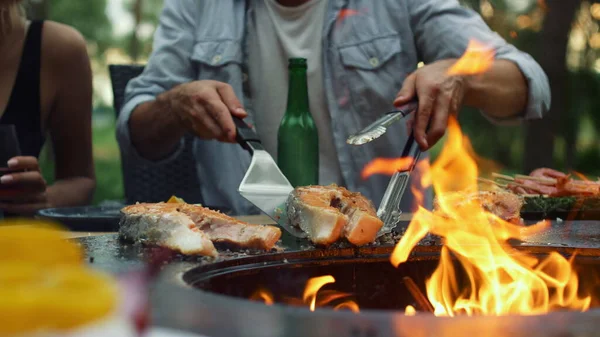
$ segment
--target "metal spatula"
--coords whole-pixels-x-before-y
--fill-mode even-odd
[[[249,151],[252,156],[250,165],[238,189],[239,193],[246,199],[253,204],[272,219],[280,226],[294,236],[301,238],[305,238],[307,234],[299,229],[289,225],[287,220],[286,203],[289,194],[293,191],[293,187],[281,171],[272,157],[263,147],[257,134],[241,119],[233,116],[237,131],[236,141],[245,149]]]

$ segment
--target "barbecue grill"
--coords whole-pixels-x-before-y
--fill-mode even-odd
[[[575,254],[575,267],[581,276],[580,283],[593,289],[593,307],[585,312],[556,311],[546,315],[493,317],[489,316],[439,317],[420,311],[416,316],[406,316],[403,309],[408,305],[418,307],[414,297],[402,280],[407,275],[424,291],[424,282],[436,266],[441,247],[435,238],[423,239],[407,263],[395,269],[388,261],[394,245],[316,249],[286,234],[282,238],[285,251],[262,254],[247,252],[224,253],[220,261],[172,255],[165,264],[152,288],[151,297],[154,323],[162,326],[186,330],[208,336],[353,336],[466,336],[473,334],[492,336],[595,336],[599,334],[596,327],[600,314],[598,299],[600,299],[600,221],[580,221],[572,223],[555,222],[548,232],[514,244],[515,249],[541,256],[555,251],[569,257]],[[122,243],[115,234],[79,239],[98,268],[118,272],[134,268],[157,254],[157,249]],[[301,298],[303,287],[309,277],[331,274],[336,282],[329,289],[351,294],[360,307],[360,313],[320,306],[313,311],[295,299]],[[271,306],[252,298],[257,289],[269,289],[274,296],[274,302]]]

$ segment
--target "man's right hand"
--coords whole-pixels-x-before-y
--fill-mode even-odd
[[[170,113],[174,114],[184,128],[191,131],[203,139],[215,139],[225,142],[235,142],[236,130],[232,115],[244,119],[247,115],[231,86],[226,83],[209,80],[202,80],[179,85],[157,97],[165,102],[168,107]]]

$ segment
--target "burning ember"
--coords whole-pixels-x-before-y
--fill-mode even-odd
[[[316,308],[331,305],[335,302],[340,300],[342,301],[332,307],[335,310],[342,310],[346,309],[358,314],[360,312],[357,302],[347,299],[353,295],[346,293],[340,292],[333,290],[321,290],[325,285],[335,283],[334,277],[330,275],[326,275],[324,276],[314,277],[308,280],[303,293],[302,300],[294,299],[286,299],[284,302],[297,305],[308,305],[310,310],[314,312]],[[267,305],[271,305],[275,302],[274,297],[268,290],[260,288],[249,299],[263,302]]]
[[[433,212],[421,208],[414,216],[405,234],[392,253],[391,262],[396,267],[407,260],[412,249],[428,232],[444,238],[444,245],[438,267],[426,283],[427,297],[437,316],[475,315],[502,315],[513,314],[532,315],[546,313],[553,310],[564,309],[584,311],[590,308],[591,296],[578,297],[578,276],[573,270],[570,262],[558,253],[552,253],[543,259],[515,250],[506,242],[510,239],[522,239],[524,234],[542,231],[549,225],[545,222],[526,228],[509,223],[486,211],[478,199],[469,200],[469,195],[478,192],[478,170],[475,160],[465,150],[471,146],[463,136],[457,121],[450,119],[448,138],[438,159],[432,166],[427,180],[431,181],[439,201],[439,211]],[[453,258],[457,260],[468,277],[468,287],[460,288]],[[455,202],[457,193],[464,195],[464,201],[459,204]],[[411,313],[413,309],[406,308],[406,312]]]

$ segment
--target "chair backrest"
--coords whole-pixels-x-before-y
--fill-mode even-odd
[[[128,162],[126,157],[121,156],[125,198],[127,203],[144,202],[155,202],[166,201],[171,195],[175,195],[190,203],[203,203],[193,152],[193,137],[190,133],[184,137],[184,149],[176,158],[168,163],[150,165]],[[109,69],[114,97],[113,103],[117,118],[123,105],[125,89],[129,81],[142,73],[145,66],[137,65],[109,65]]]

